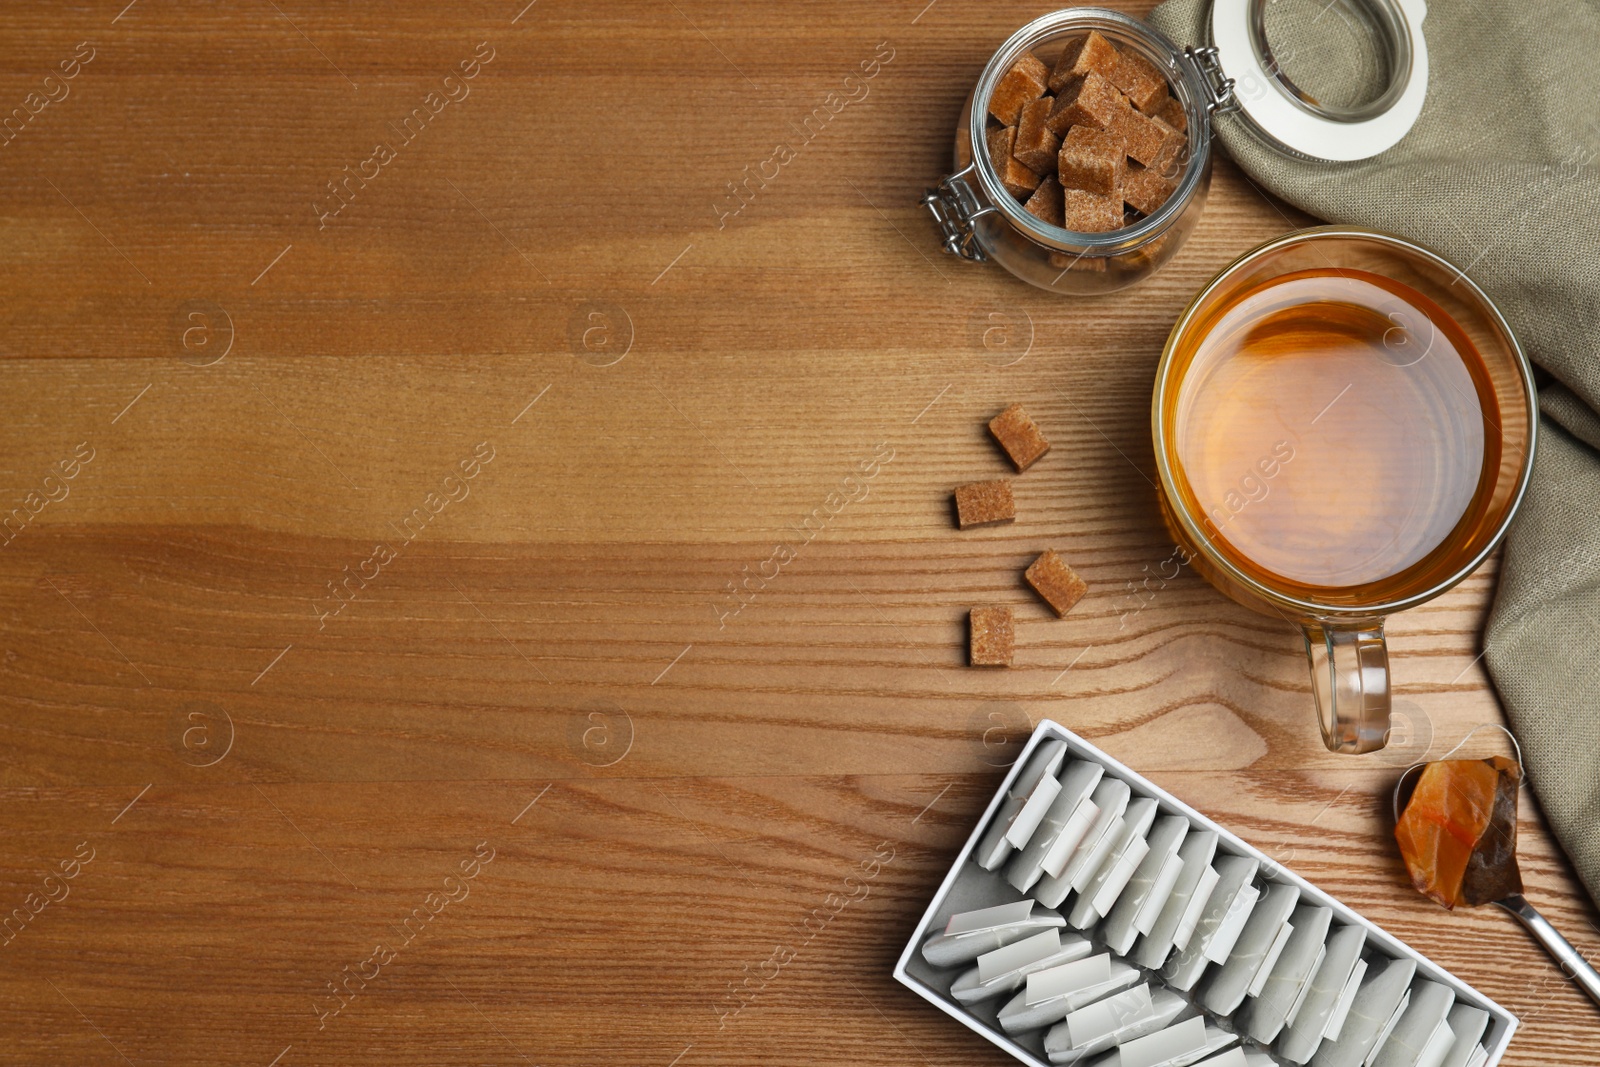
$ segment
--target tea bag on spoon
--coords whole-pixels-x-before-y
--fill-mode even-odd
[[[1442,760],[1423,764],[1420,777],[1397,817],[1395,834],[1403,861],[1416,889],[1446,908],[1494,903],[1515,915],[1581,988],[1600,1005],[1600,974],[1522,897],[1522,883],[1515,853],[1517,795],[1521,780],[1521,764],[1503,756],[1480,760]]]
[[[1395,834],[1403,860],[1417,890],[1449,910],[1461,904],[1477,906],[1521,893],[1523,889],[1515,854],[1517,793],[1521,779],[1520,767],[1512,760],[1499,756],[1481,760],[1442,760],[1426,764],[1396,824]]]

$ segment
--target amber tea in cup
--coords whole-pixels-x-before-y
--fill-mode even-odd
[[[1430,562],[1453,557],[1452,544],[1471,534],[1470,511],[1483,511],[1482,487],[1499,465],[1499,409],[1482,357],[1467,336],[1425,296],[1402,283],[1364,272],[1314,267],[1260,283],[1231,302],[1204,336],[1193,339],[1185,382],[1169,402],[1175,406],[1170,461],[1215,547],[1258,579],[1312,595],[1359,602],[1390,600],[1429,581]]]
[[[1438,594],[1468,574],[1501,537],[1527,480],[1533,446],[1533,389],[1526,362],[1492,304],[1460,273],[1432,254],[1400,239],[1361,231],[1321,229],[1285,237],[1239,260],[1205,289],[1172,332],[1158,376],[1153,413],[1167,518],[1202,573],[1237,600],[1299,622],[1305,634],[1325,741],[1335,751],[1362,752],[1382,747],[1387,737],[1389,688],[1382,616]]]

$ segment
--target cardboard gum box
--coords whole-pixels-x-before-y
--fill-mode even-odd
[[[1067,758],[1100,764],[1107,777],[1121,779],[1136,797],[1156,799],[1159,814],[1186,816],[1193,831],[1212,831],[1218,835],[1217,855],[1231,854],[1256,859],[1260,865],[1257,882],[1289,884],[1301,890],[1300,902],[1331,908],[1335,924],[1359,926],[1367,932],[1366,957],[1379,953],[1416,962],[1416,978],[1442,983],[1454,992],[1457,1003],[1480,1008],[1490,1015],[1481,1043],[1488,1052],[1485,1067],[1499,1064],[1519,1023],[1516,1016],[1324,891],[1289,870],[1226,829],[1055,722],[1047,719],[1039,724],[964,845],[913,932],[893,970],[896,979],[935,1006],[1031,1067],[1054,1067],[1043,1052],[1043,1029],[1012,1037],[995,1021],[1003,997],[966,1006],[949,995],[947,987],[961,968],[934,968],[923,959],[920,948],[929,937],[942,932],[949,915],[1027,899],[1004,880],[1004,869],[988,872],[970,858],[1015,781],[1038,747],[1055,739],[1067,743]],[[1161,984],[1159,976],[1146,972],[1153,988]]]

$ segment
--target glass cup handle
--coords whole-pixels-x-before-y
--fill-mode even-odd
[[[1390,732],[1390,690],[1387,652],[1381,618],[1367,625],[1334,626],[1308,622],[1302,625],[1323,741],[1330,751],[1346,754],[1360,754],[1384,748]]]

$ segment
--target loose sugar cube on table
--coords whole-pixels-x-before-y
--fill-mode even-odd
[[[1014,626],[1012,608],[1004,606],[974,607],[969,611],[970,644],[969,655],[971,666],[1012,666],[1014,652]]]
[[[1012,404],[988,423],[989,430],[1011,459],[1019,472],[1024,471],[1049,450],[1050,444],[1037,425],[1019,404]]]
[[[1059,616],[1065,616],[1086,593],[1087,585],[1053,549],[1042,553],[1025,571],[1025,577],[1028,582]]]
[[[970,527],[999,524],[1014,521],[1016,513],[1011,484],[1007,478],[992,481],[968,484],[957,488],[954,492],[959,527],[964,529]]]

